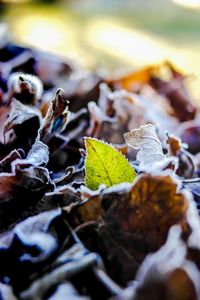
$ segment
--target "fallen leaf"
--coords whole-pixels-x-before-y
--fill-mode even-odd
[[[68,109],[68,100],[64,97],[63,92],[60,88],[59,91],[58,89],[54,98],[50,104],[48,110],[40,128],[38,138],[45,143],[48,142],[50,135],[55,132],[62,132],[65,128],[69,120],[69,117],[70,113]]]
[[[187,247],[181,238],[181,232],[180,228],[176,226],[171,228],[166,244],[155,253],[150,255],[144,260],[136,277],[136,281],[139,282],[138,287],[136,287],[134,300],[141,300],[145,299],[150,300],[158,300],[162,299],[171,300],[171,299],[178,300],[189,300],[198,299],[199,288],[198,283],[200,279],[200,274],[195,264],[187,259]]]
[[[9,93],[8,98],[8,102],[7,104],[9,105],[13,97],[19,101],[24,104],[31,105],[29,104],[34,105],[38,99],[39,100],[41,98],[43,90],[43,86],[41,80],[36,76],[28,74],[18,73],[12,73],[12,74],[9,78],[8,85]]]
[[[132,148],[138,151],[137,155],[137,159],[140,165],[140,170],[152,173],[153,172],[157,172],[162,171],[165,169],[170,168],[174,169],[176,165],[176,160],[173,158],[169,158],[164,155],[161,144],[157,136],[154,125],[150,124],[146,124],[148,125],[144,125],[137,129],[133,129],[133,130],[124,134],[125,142]]]
[[[169,176],[154,176],[145,174],[140,176],[134,184],[130,191],[121,196],[121,201],[115,201],[115,203],[108,211],[106,215],[106,219],[111,226],[116,222],[122,231],[131,233],[140,237],[144,248],[148,249],[151,251],[159,248],[165,241],[169,230],[172,225],[179,224],[184,227],[186,223],[186,214],[188,206],[188,201],[186,197],[183,193],[177,191],[177,183]]]
[[[132,182],[135,178],[136,174],[126,158],[117,150],[112,146],[101,141],[96,139],[85,137],[85,143],[87,154],[85,161],[85,183],[87,187],[93,190],[98,189],[99,185],[104,184],[109,187],[122,182]]]
[[[151,77],[151,75],[153,71],[156,67],[152,66],[148,66],[134,71],[131,73],[116,77],[117,78],[112,79],[108,79],[107,82],[110,85],[114,85],[116,89],[117,88],[125,89],[129,91],[133,91],[135,86],[146,84],[148,83]]]

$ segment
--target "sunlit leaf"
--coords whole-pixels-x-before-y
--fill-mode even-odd
[[[143,84],[144,84],[148,83],[151,77],[152,71],[157,67],[153,66],[148,66],[141,69],[137,70],[136,70],[131,73],[123,75],[120,77],[109,80],[108,81],[109,84],[113,84],[115,86],[120,86],[120,88],[125,89],[129,91],[131,91],[134,89],[134,85]]]
[[[85,178],[85,182],[87,187],[93,190],[98,189],[100,184],[104,184],[109,187],[122,182],[132,182],[136,175],[133,169],[130,165],[127,159],[117,150],[114,147],[99,140],[91,138],[85,138],[85,143],[87,154],[85,161],[85,171],[86,175]]]

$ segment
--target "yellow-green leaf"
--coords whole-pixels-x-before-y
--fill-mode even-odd
[[[124,155],[112,146],[99,140],[93,138],[85,137],[85,143],[87,154],[85,160],[85,183],[87,187],[93,190],[97,190],[100,184],[104,184],[109,187],[123,182],[133,182],[136,175],[135,172]]]

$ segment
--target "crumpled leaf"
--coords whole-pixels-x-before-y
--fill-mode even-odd
[[[23,219],[24,217],[32,214],[38,212],[37,204],[47,191],[51,191],[54,187],[54,185],[51,181],[48,170],[42,167],[48,163],[49,155],[48,147],[40,141],[36,140],[26,158],[22,159],[19,152],[15,151],[12,151],[9,156],[2,161],[2,170],[5,173],[0,173],[1,182],[0,187],[0,216],[1,214],[0,230],[5,229],[9,224],[12,225],[19,219]]]
[[[177,183],[169,176],[162,176],[142,175],[137,180],[133,186],[127,198],[117,202],[113,208],[108,212],[113,221],[115,219],[121,223],[121,228],[125,230],[143,233],[146,237],[144,238],[147,240],[153,245],[157,247],[163,243],[170,227],[175,224],[184,224],[185,222],[186,213],[188,206],[188,202],[186,197],[184,194],[177,191]],[[122,210],[124,213],[124,218],[122,218]],[[121,219],[118,220],[121,214]],[[154,220],[153,225],[152,220]]]
[[[178,156],[179,152],[180,153],[182,145],[181,146],[181,141],[178,137],[171,135],[167,134],[167,138],[166,142],[168,146],[167,151],[168,149],[168,154],[171,156]]]
[[[191,192],[196,203],[197,208],[200,213],[200,180],[199,178],[195,178],[193,179],[183,180],[183,184],[182,182],[184,188],[185,188]]]
[[[114,110],[113,103],[112,94],[109,90],[107,85],[102,83],[100,86],[100,93],[98,101],[98,105],[94,102],[88,102],[88,109],[90,121],[89,126],[87,130],[86,135],[92,137],[105,140],[110,143],[115,144],[121,144],[123,141],[123,134],[126,130],[120,124],[120,120],[117,119],[115,108]]]
[[[10,147],[22,148],[25,152],[29,151],[36,138],[38,134],[38,130],[42,121],[40,111],[36,108],[32,106],[25,105],[15,99],[12,103],[12,107],[8,118],[4,125],[4,143],[12,146]],[[10,139],[11,134],[14,136]]]
[[[185,87],[184,82],[185,76],[184,76],[176,70],[175,69],[172,65],[168,63],[167,65],[169,70],[171,74],[171,80],[167,81],[154,75],[153,74],[150,80],[150,84],[155,88],[157,92],[165,96],[166,96],[166,98],[169,102],[174,111],[174,114],[180,122],[182,122],[194,119],[195,116],[197,111],[196,107],[192,104],[191,98],[188,92]]]
[[[143,174],[139,176],[134,184],[123,184],[106,189],[99,193],[99,196],[93,196],[89,201],[95,201],[96,205],[99,205],[99,210],[91,210],[89,216],[81,206],[77,210],[78,217],[85,221],[91,221],[88,224],[88,238],[85,231],[80,228],[80,233],[84,238],[87,246],[90,250],[99,252],[102,257],[110,276],[120,284],[125,285],[129,280],[133,279],[141,263],[147,254],[158,250],[166,241],[169,229],[174,225],[179,224],[183,229],[185,236],[189,234],[189,227],[187,219],[188,208],[190,201],[185,193],[178,191],[177,182],[173,180],[170,176],[159,176]],[[86,201],[86,210],[87,205],[93,209],[92,203]],[[98,213],[104,210],[104,214]],[[190,218],[195,217],[191,214]],[[84,220],[84,211],[86,214]]]
[[[144,125],[137,129],[133,129],[133,130],[124,134],[125,142],[131,147],[136,150],[139,150],[137,154],[137,159],[140,164],[140,170],[153,173],[154,172],[158,172],[168,168],[176,169],[176,160],[173,158],[168,158],[164,155],[161,144],[157,136],[154,125],[150,124],[146,124],[148,125]]]
[[[109,187],[122,182],[132,182],[135,178],[135,173],[133,169],[130,165],[127,160],[120,152],[110,145],[98,140],[91,138],[85,138],[85,143],[87,154],[85,161],[85,182],[87,187],[93,190],[98,189],[99,185],[104,184]]]
[[[174,156],[178,158],[178,163],[176,171],[176,174],[184,178],[193,178],[195,174],[195,164],[193,155],[188,152],[185,148],[186,148],[186,145],[181,143],[181,141],[178,137],[171,135],[167,134],[167,141],[166,139],[168,155],[170,155]]]
[[[89,298],[85,296],[78,295],[77,291],[74,288],[72,284],[68,283],[62,283],[64,284],[60,284],[56,289],[55,293],[54,293],[46,300],[66,300],[66,298],[70,299],[71,300],[89,300]]]
[[[114,85],[115,88],[119,88],[124,89],[129,91],[133,91],[142,85],[148,83],[151,77],[152,72],[156,69],[156,66],[149,66],[136,70],[129,74],[125,74],[112,79],[108,79],[107,81],[109,85]]]
[[[64,237],[68,232],[65,224],[63,220],[61,210],[57,209],[28,218],[19,224],[11,231],[0,236],[0,255],[1,267],[0,274],[1,280],[5,277],[9,278],[15,291],[20,291],[24,289],[31,280],[32,275],[39,270],[42,270],[44,263],[53,260],[55,255],[58,251],[59,246],[63,243]],[[17,276],[19,269],[21,276]],[[62,228],[63,232],[59,232]]]
[[[25,162],[26,162],[33,165],[40,166],[44,165],[43,166],[47,164],[49,159],[49,153],[48,146],[41,142],[42,141],[36,140],[36,141],[31,148],[26,158]]]
[[[21,155],[20,151],[14,150],[10,152],[10,154],[0,161],[0,172],[10,173],[12,172],[11,167],[11,163],[17,159],[21,159],[22,158]]]
[[[8,118],[4,127],[4,134],[8,132],[9,130],[13,129],[18,125],[20,125],[29,120],[35,118],[39,121],[40,124],[41,120],[41,116],[38,110],[33,107],[27,106],[23,104],[17,100],[14,100],[12,106],[12,108],[9,114],[9,118]]]
[[[100,263],[100,259],[98,255],[91,253],[80,244],[75,244],[74,246],[64,252],[53,262],[52,267],[53,267],[51,271],[46,273],[34,281],[27,290],[25,290],[20,294],[20,298],[26,300],[32,300],[36,299],[40,300],[44,299],[45,294],[51,289],[57,285],[61,282],[65,280],[70,280],[74,276],[80,272],[84,272],[91,267],[97,265]]]
[[[91,137],[95,137],[98,138],[98,136],[103,135],[103,126],[106,122],[111,124],[114,123],[113,120],[106,115],[95,102],[89,102],[88,105],[88,111],[90,115],[90,123],[89,127],[87,131],[87,135]]]
[[[65,96],[70,102],[70,111],[75,112],[77,112],[84,107],[86,107],[89,102],[92,101],[97,101],[99,94],[99,85],[102,81],[101,77],[98,73],[81,70],[74,70],[70,75],[67,81],[65,77],[62,85],[61,85],[65,91]]]
[[[172,116],[170,112],[170,108],[166,104],[161,97],[160,97],[152,90],[148,88],[143,93],[139,94],[130,93],[125,90],[116,90],[112,93],[111,90],[103,88],[103,92],[99,101],[99,106],[101,103],[101,110],[104,105],[106,110],[111,110],[111,114],[116,120],[118,127],[118,136],[122,131],[122,134],[133,129],[145,124],[151,123],[156,125],[159,130],[159,136],[164,136],[164,131],[167,130],[170,132],[175,129],[178,123],[176,119]],[[105,106],[104,101],[106,104]]]
[[[181,231],[179,227],[175,226],[170,230],[168,239],[165,245],[157,252],[147,257],[141,266],[136,278],[140,285],[136,289],[133,299],[136,300],[144,299],[151,300],[160,300],[164,295],[164,299],[169,300],[173,299],[176,300],[187,300],[198,299],[198,295],[200,291],[198,283],[200,279],[200,275],[199,271],[193,262],[187,260],[187,250],[186,245],[181,239]]]
[[[19,220],[38,212],[37,203],[43,196],[47,191],[51,191],[53,187],[48,173],[46,169],[42,167],[38,167],[30,166],[26,168],[23,164],[23,160],[21,165],[17,163],[13,169],[13,173],[0,173],[0,214],[1,218],[0,223],[0,231],[5,230],[10,226],[11,226]]]
[[[68,100],[64,97],[63,92],[60,88],[59,91],[58,89],[54,98],[49,106],[48,110],[44,119],[42,125],[39,130],[39,139],[44,142],[48,142],[50,134],[54,132],[62,132],[65,128],[69,120],[69,117],[70,113],[68,109]]]
[[[18,73],[12,73],[12,74],[9,78],[8,86],[9,90],[8,100],[8,104],[10,103],[13,97],[19,101],[24,104],[31,105],[29,104],[34,105],[38,99],[39,100],[41,98],[43,90],[43,86],[41,80],[36,76],[28,74]]]
[[[197,120],[194,124],[194,122],[187,122],[181,126],[179,127],[178,132],[179,136],[180,136],[182,141],[188,145],[188,151],[193,154],[196,154],[200,152],[200,128],[198,124],[198,118]]]

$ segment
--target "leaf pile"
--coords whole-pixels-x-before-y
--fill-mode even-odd
[[[200,137],[199,108],[194,105],[185,84],[186,77],[168,62],[158,65],[145,67],[129,74],[113,75],[105,77],[97,72],[89,72],[71,62],[56,56],[16,45],[7,39],[7,33],[2,29],[0,39],[8,41],[0,49],[0,300],[62,300],[66,299],[135,300],[200,300]]]

